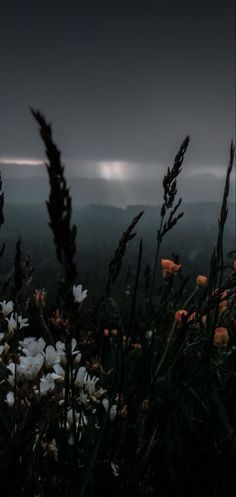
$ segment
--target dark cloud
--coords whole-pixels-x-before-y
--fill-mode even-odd
[[[230,0],[168,1],[99,1],[64,2],[40,0],[1,0],[0,12],[1,106],[0,129],[1,143],[0,156],[30,156],[38,158],[43,157],[42,146],[37,135],[36,127],[29,113],[29,104],[38,107],[53,121],[55,137],[63,151],[64,156],[76,164],[80,161],[96,162],[105,160],[134,162],[154,173],[159,164],[171,164],[182,139],[190,132],[192,140],[187,163],[196,169],[213,168],[224,165],[227,160],[230,139],[234,134],[234,1]]]

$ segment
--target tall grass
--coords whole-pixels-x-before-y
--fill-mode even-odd
[[[104,496],[193,496],[232,497],[236,489],[234,470],[236,454],[236,399],[236,265],[234,259],[229,269],[224,262],[223,240],[231,173],[234,161],[234,147],[232,143],[219,222],[219,231],[208,276],[202,275],[197,278],[195,291],[184,298],[185,277],[180,288],[176,283],[181,265],[178,260],[159,260],[160,245],[163,238],[177,223],[184,213],[177,213],[182,201],[177,199],[177,181],[190,140],[187,136],[177,154],[172,169],[168,169],[163,181],[163,204],[152,273],[146,268],[146,298],[139,297],[139,282],[144,246],[140,239],[135,278],[131,285],[130,308],[120,310],[112,297],[112,290],[122,269],[123,258],[135,235],[134,230],[145,212],[138,213],[119,240],[113,257],[108,265],[108,275],[104,275],[104,289],[95,305],[78,284],[75,257],[76,227],[71,223],[72,205],[59,150],[53,141],[51,128],[40,112],[33,110],[46,151],[50,191],[47,208],[58,260],[61,266],[61,276],[58,282],[58,298],[55,312],[48,312],[46,290],[37,288],[29,297],[29,282],[32,276],[31,262],[22,260],[21,241],[17,242],[14,268],[11,281],[12,301],[2,301],[0,319],[0,484],[3,495],[18,497],[91,497],[98,493]],[[37,306],[39,323],[28,321],[28,304]],[[162,267],[161,289],[156,294],[156,272],[160,263]],[[3,193],[0,197],[0,225],[3,221]]]

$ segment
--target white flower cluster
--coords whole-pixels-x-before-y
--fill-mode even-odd
[[[72,338],[67,345],[62,341],[58,341],[53,345],[48,345],[43,337],[38,338],[33,336],[26,337],[19,341],[16,331],[29,326],[28,320],[13,312],[14,306],[12,301],[7,302],[4,300],[0,305],[2,328],[0,335],[0,359],[6,370],[6,380],[2,380],[8,385],[9,389],[5,397],[5,401],[10,409],[17,403],[17,409],[26,406],[30,407],[35,401],[44,403],[45,399],[49,399],[50,405],[54,405],[55,411],[59,411],[59,426],[62,427],[65,420],[65,404],[67,411],[68,444],[73,444],[76,430],[76,436],[80,439],[88,424],[93,424],[94,429],[100,429],[101,416],[108,415],[113,422],[117,414],[117,401],[110,405],[106,391],[101,385],[100,378],[90,373],[84,365],[80,366],[82,357],[76,339]],[[73,288],[75,302],[80,303],[87,297],[87,290],[81,290],[83,286],[79,285]],[[8,326],[3,325],[5,320]]]
[[[65,392],[65,379],[67,363],[67,359],[65,347],[65,343],[57,341],[55,345],[46,345],[44,338],[28,337],[19,342],[19,352],[17,356],[17,361],[10,360],[6,365],[8,373],[7,381],[11,389],[7,394],[5,400],[10,408],[14,405],[16,391],[16,401],[18,394],[24,385],[25,401],[30,404],[32,397],[42,399],[48,396],[54,398],[57,406],[64,406]],[[100,378],[89,373],[85,366],[79,366],[81,359],[81,354],[77,347],[77,341],[73,338],[70,343],[72,361],[73,365],[69,380],[75,390],[76,409],[73,414],[71,396],[69,398],[67,417],[67,428],[69,432],[68,444],[73,444],[72,426],[75,420],[79,439],[83,429],[88,423],[88,413],[90,413],[90,420],[93,419],[95,428],[100,428],[97,416],[98,409],[104,409],[107,413],[108,409],[111,422],[116,418],[117,405],[115,404],[109,409],[109,402],[106,391],[100,384]]]
[[[26,318],[22,318],[22,316],[17,314],[18,313],[13,313],[14,305],[12,301],[5,302],[7,301],[5,300],[1,302],[0,301],[1,311],[3,318],[6,320],[8,324],[8,332],[11,336],[19,327],[20,330],[24,328],[29,326],[28,319]],[[10,313],[10,317],[8,319],[7,315],[8,317]]]

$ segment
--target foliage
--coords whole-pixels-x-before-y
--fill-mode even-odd
[[[59,299],[53,309],[48,307],[46,290],[39,288],[30,291],[32,272],[31,261],[23,257],[20,239],[17,243],[14,269],[3,289],[11,288],[11,300],[0,302],[0,479],[2,494],[11,497],[92,497],[98,492],[105,496],[182,496],[188,493],[194,497],[235,495],[234,469],[236,452],[235,384],[236,370],[236,277],[235,251],[230,252],[231,264],[224,264],[223,240],[230,176],[234,158],[234,149],[232,144],[219,223],[219,234],[213,254],[208,278],[201,274],[196,280],[194,290],[187,295],[184,291],[186,280],[182,277],[182,285],[177,284],[182,265],[175,253],[172,260],[159,258],[160,245],[183,214],[174,217],[181,201],[174,204],[177,191],[177,181],[189,140],[184,141],[175,159],[173,168],[168,170],[163,182],[164,196],[153,267],[145,269],[146,292],[139,297],[144,242],[140,239],[135,274],[132,282],[127,272],[127,298],[120,307],[112,294],[127,249],[135,235],[133,231],[144,213],[137,214],[119,241],[99,296],[93,299],[76,281],[75,240],[76,230],[71,221],[72,214],[71,201],[58,149],[52,140],[51,129],[39,111],[32,111],[38,122],[47,153],[50,190],[47,206],[62,278],[58,283]],[[159,292],[155,292],[157,262],[161,272]],[[170,208],[169,218],[164,222],[165,215]]]

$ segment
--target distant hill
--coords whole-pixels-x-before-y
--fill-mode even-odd
[[[110,205],[114,205],[120,207],[124,207],[131,204],[137,204],[156,205],[161,203],[163,192],[161,179],[138,181],[134,182],[128,181],[106,180],[98,178],[74,178],[68,177],[68,183],[70,186],[74,205],[77,206],[87,205],[92,203]],[[6,202],[18,204],[39,204],[44,202],[48,195],[48,183],[46,175],[40,176],[26,176],[25,173],[19,177],[6,176],[3,171],[2,176]],[[184,177],[179,179],[179,193],[185,202],[215,202],[221,199],[223,191],[224,179],[217,178],[212,174],[200,174],[193,177]],[[235,190],[231,186],[231,200],[235,201]]]

